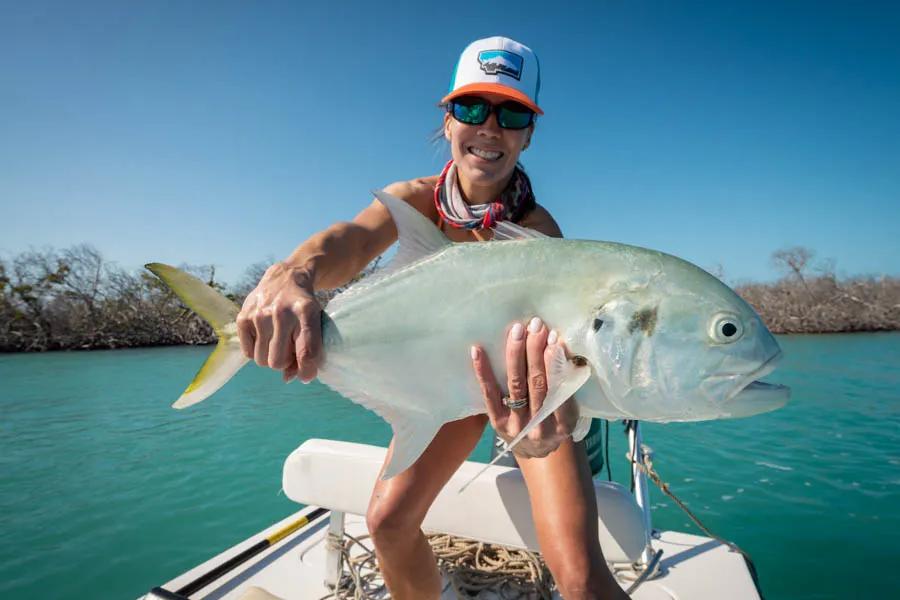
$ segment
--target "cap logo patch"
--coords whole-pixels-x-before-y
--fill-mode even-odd
[[[503,74],[518,80],[520,79],[524,60],[522,56],[505,50],[484,50],[479,53],[477,58],[481,68],[486,74],[491,75]]]

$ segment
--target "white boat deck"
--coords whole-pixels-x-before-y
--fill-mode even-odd
[[[652,541],[653,550],[663,549],[659,576],[642,584],[631,596],[636,600],[700,600],[711,599],[756,600],[760,598],[741,555],[731,551],[718,542],[704,537],[675,532],[664,532]],[[190,598],[209,600],[240,600],[253,586],[283,600],[312,600],[330,596],[331,590],[324,584],[326,532],[329,518],[326,514],[230,573],[194,594]],[[310,510],[304,509],[163,585],[166,590],[175,591]],[[363,517],[347,515],[345,530],[353,536],[365,535],[366,529]],[[441,600],[456,600],[451,587],[447,585]],[[478,598],[497,598],[496,594],[484,591]],[[623,589],[632,582],[622,580]]]
[[[325,584],[329,552],[326,547],[330,516],[344,514],[343,531],[355,537],[367,535],[364,516],[369,494],[384,457],[384,449],[363,445],[310,439],[289,456],[285,464],[283,486],[287,497],[310,506],[160,586],[173,593],[245,550],[262,541],[300,517],[310,514],[319,505],[331,510],[192,594],[189,598],[210,600],[273,597],[283,600],[314,600],[332,596],[332,590]],[[648,541],[653,552],[663,550],[657,570],[631,594],[636,600],[761,600],[743,556],[711,538],[676,532],[649,533],[644,515],[631,495],[615,483],[595,482],[600,543],[623,588],[627,590],[637,575],[631,566],[649,553],[643,552]],[[436,499],[423,524],[423,529],[536,551],[537,542],[524,483],[518,470],[493,466],[461,494],[458,488],[484,465],[465,462]],[[499,598],[498,594],[487,589],[477,597],[485,600]],[[447,584],[441,599],[456,598],[452,585]],[[251,592],[262,589],[271,596],[253,596]]]

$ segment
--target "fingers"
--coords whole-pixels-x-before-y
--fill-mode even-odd
[[[535,415],[541,409],[548,390],[547,373],[544,356],[549,335],[549,331],[540,318],[535,317],[529,322],[526,346],[527,378],[531,416]],[[547,418],[529,433],[529,437],[535,441],[544,440],[555,433],[556,425],[554,418]]]
[[[268,270],[255,290],[249,295],[236,319],[237,331],[243,355],[255,361],[258,365],[281,370],[286,382],[296,376],[308,382],[316,376],[322,352],[321,327],[321,308],[308,281],[304,284],[286,276],[283,267],[280,271],[277,264]]]
[[[282,378],[285,383],[289,382],[297,376],[298,370],[296,362],[291,362],[282,372]]]
[[[516,322],[509,331],[506,348],[506,355],[507,385],[509,397],[513,399],[526,398],[528,393],[527,378],[525,331],[523,324]]]
[[[517,322],[510,329],[507,339],[505,356],[506,362],[508,397],[513,400],[528,398],[528,392],[525,331],[524,325]],[[529,410],[522,409],[510,410],[509,422],[510,428],[514,430],[516,435],[526,425],[529,418]]]
[[[271,308],[267,307],[257,311],[252,320],[256,331],[256,336],[254,348],[254,360],[260,366],[267,367],[270,342],[274,331],[274,327],[271,316],[272,312]]]
[[[549,333],[540,318],[534,317],[530,322],[528,328],[528,335],[526,345],[527,379],[530,407],[532,414],[536,413],[542,405],[547,392],[547,379],[544,355]]]
[[[471,357],[475,374],[481,388],[490,420],[495,430],[501,429],[509,415],[510,409],[502,404],[502,391],[496,379],[487,356],[483,349],[479,346],[471,346]]]
[[[295,352],[299,378],[305,383],[311,381],[316,377],[321,353],[321,309],[315,299],[304,302],[298,300],[294,309],[298,316],[300,329],[295,341]]]
[[[243,309],[236,320],[236,325],[242,353],[247,359],[254,359],[255,333],[255,329],[250,318],[245,316]]]
[[[508,442],[519,434],[531,418],[541,409],[549,389],[550,367],[554,353],[566,351],[556,332],[551,332],[540,318],[535,317],[529,322],[527,330],[521,323],[514,323],[508,333],[504,357],[506,362],[508,394],[511,399],[529,398],[529,408],[512,410],[503,404],[503,392],[495,377],[487,355],[483,348],[476,346],[471,347],[472,364],[482,392],[491,422],[498,435]],[[566,403],[531,431],[528,436],[519,443],[513,451],[518,457],[533,458],[545,457],[553,452],[572,430],[577,420],[577,405],[571,401]]]
[[[273,333],[268,350],[268,366],[275,369],[284,369],[294,362],[294,331],[298,325],[298,318],[290,307],[280,306],[273,310],[272,318],[273,326]]]

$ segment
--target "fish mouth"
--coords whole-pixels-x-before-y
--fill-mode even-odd
[[[735,417],[750,416],[776,410],[784,406],[790,398],[790,388],[784,385],[767,383],[758,380],[774,370],[784,356],[780,350],[755,370],[745,376],[726,400],[723,406],[726,416]]]

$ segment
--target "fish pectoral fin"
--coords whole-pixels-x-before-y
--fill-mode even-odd
[[[577,443],[583,440],[587,435],[590,429],[593,418],[591,417],[579,417],[571,434],[573,441]]]
[[[547,394],[541,407],[516,437],[505,447],[503,451],[460,488],[459,492],[464,491],[468,485],[484,472],[488,468],[510,452],[533,429],[557,409],[581,388],[590,376],[591,370],[587,364],[579,366],[566,358],[564,349],[559,344],[554,349],[546,379],[550,382]]]
[[[493,229],[494,233],[491,240],[496,241],[526,239],[539,239],[551,237],[533,229],[512,223],[508,221],[500,221],[494,225]]]
[[[405,420],[391,419],[391,425],[394,433],[391,457],[383,473],[381,479],[387,480],[404,471],[415,463],[431,442],[442,425],[429,421],[421,420]]]

